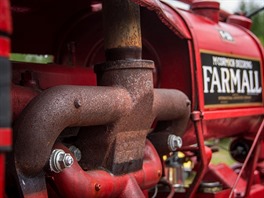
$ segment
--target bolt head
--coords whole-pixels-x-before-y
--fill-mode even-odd
[[[74,161],[73,157],[69,154],[68,153],[66,154],[65,155],[63,160],[65,167],[69,167],[73,165]]]
[[[80,108],[81,106],[81,101],[79,99],[75,99],[74,102],[75,109],[76,108]]]
[[[61,172],[63,169],[68,168],[72,166],[74,162],[74,160],[70,154],[69,153],[65,153],[62,149],[54,149],[51,155],[49,162],[50,166],[50,170],[57,173]]]
[[[181,137],[171,134],[168,136],[167,145],[168,143],[168,147],[170,151],[176,151],[177,148],[181,148],[182,146],[182,141]]]
[[[95,185],[95,189],[96,191],[100,191],[101,187],[101,185],[97,183]]]
[[[80,161],[82,156],[81,153],[80,149],[79,149],[73,145],[69,147],[70,152],[71,151],[78,162]]]

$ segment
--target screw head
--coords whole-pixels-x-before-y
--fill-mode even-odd
[[[74,102],[75,109],[76,107],[77,109],[81,107],[81,101],[79,99],[75,99]]]
[[[101,187],[101,185],[97,183],[95,185],[95,189],[96,191],[100,191]]]

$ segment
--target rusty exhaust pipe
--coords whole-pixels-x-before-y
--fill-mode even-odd
[[[89,87],[67,86],[61,86],[52,88],[44,92],[35,98],[21,115],[18,122],[15,127],[16,134],[15,155],[16,165],[22,173],[29,176],[33,176],[41,171],[49,158],[51,150],[60,133],[67,127],[76,126],[90,126],[111,123],[120,118],[127,110],[130,105],[130,97],[126,90],[120,88],[104,87]]]
[[[76,144],[79,144],[85,159],[82,163],[92,164],[91,169],[97,169],[103,167],[115,175],[119,175],[137,171],[142,169],[146,137],[154,120],[167,121],[159,131],[178,135],[182,135],[189,119],[190,109],[189,100],[182,92],[175,90],[166,90],[154,89],[152,72],[154,65],[152,61],[141,60],[141,42],[139,16],[139,7],[128,0],[103,0],[103,6],[106,31],[106,39],[105,51],[107,62],[96,66],[95,70],[97,74],[98,83],[99,87],[59,86],[47,90],[35,98],[30,103],[23,111],[15,125],[15,164],[21,189],[24,195],[31,194],[37,191],[46,192],[44,172],[55,142],[63,130],[68,127],[79,126],[94,126],[93,131],[83,131],[78,134]],[[88,152],[95,145],[101,145],[103,137],[103,150],[92,150],[92,155],[96,155],[96,162]]]

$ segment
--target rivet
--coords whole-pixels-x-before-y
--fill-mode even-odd
[[[158,170],[158,177],[161,177],[161,172],[162,171]]]
[[[74,102],[74,106],[77,108],[81,107],[81,103],[79,99],[75,99]]]
[[[95,185],[95,191],[100,191],[101,187],[101,185],[97,183]]]

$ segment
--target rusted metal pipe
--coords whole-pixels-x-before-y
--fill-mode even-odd
[[[80,164],[89,165],[91,170],[103,167],[115,175],[121,175],[125,178],[132,174],[125,174],[133,172],[133,176],[138,185],[143,189],[150,187],[157,176],[156,172],[151,171],[154,163],[143,163],[144,152],[146,136],[150,131],[154,119],[166,121],[161,131],[182,135],[189,116],[190,106],[186,96],[182,92],[166,90],[153,90],[153,83],[152,71],[154,67],[153,62],[140,60],[141,56],[141,43],[138,8],[128,0],[104,0],[106,31],[106,54],[108,62],[96,67],[98,82],[101,87],[88,87],[66,86],[55,87],[45,91],[34,99],[25,109],[15,125],[15,130],[17,136],[15,146],[15,162],[20,181],[24,194],[32,190],[31,184],[38,188],[45,189],[44,167],[47,163],[52,147],[60,134],[66,127],[81,126],[91,126],[87,131],[82,131],[78,133],[76,144],[83,154]],[[104,185],[111,187],[112,176],[105,172],[90,172],[98,175],[101,179],[106,173],[110,183]],[[86,185],[79,183],[78,175],[68,177],[83,188],[87,189]],[[125,187],[121,178],[116,185],[120,188]],[[82,181],[86,180],[90,182],[90,177],[81,175]],[[71,181],[65,180],[65,187],[69,185]],[[60,174],[72,169],[74,166],[64,171]],[[124,193],[130,193],[129,188]],[[38,154],[35,153],[41,150]]]
[[[50,89],[42,93],[33,100],[20,117],[14,128],[16,134],[15,155],[16,165],[18,169],[28,176],[37,174],[42,170],[49,157],[52,148],[59,135],[66,127],[75,126],[87,126],[100,125],[113,122],[121,117],[131,105],[129,104],[131,100],[127,91],[121,88],[105,87],[90,87],[68,86],[58,86]],[[44,145],[45,149],[42,149]]]
[[[105,86],[122,87],[127,90],[130,95],[132,102],[130,107],[131,111],[125,115],[112,125],[110,135],[108,136],[109,144],[111,144],[114,149],[107,151],[107,155],[102,160],[103,166],[114,174],[122,174],[135,171],[141,169],[143,158],[143,152],[146,136],[149,131],[154,118],[152,113],[153,95],[152,70],[154,66],[152,61],[138,60],[119,60],[117,61],[110,61],[96,66],[96,70],[98,78],[98,85]],[[88,164],[93,164],[94,160],[86,158]],[[89,137],[86,137],[86,142],[91,142]],[[90,146],[94,148],[96,145],[92,142]],[[88,152],[85,147],[89,148],[89,147],[80,145],[84,149]],[[125,144],[129,145],[129,148],[125,146],[123,145]],[[81,139],[85,138],[85,134]],[[128,148],[129,152],[126,152]]]
[[[104,19],[105,39],[105,53],[107,61],[115,60],[136,59],[141,59],[142,42],[141,39],[140,16],[139,6],[131,1],[129,0],[103,0],[103,15]]]
[[[131,131],[139,129],[136,127],[143,127],[148,124],[150,126],[155,117],[159,120],[174,120],[171,125],[167,125],[167,130],[174,134],[181,135],[178,133],[184,130],[186,123],[189,118],[189,110],[187,97],[180,92],[173,90],[157,91],[154,107],[154,114],[144,115],[144,105],[139,107],[137,111],[145,117],[148,115],[147,124],[143,124],[141,119],[137,119],[133,116],[139,115],[131,113],[131,106],[133,106],[133,100],[128,92],[123,89],[114,87],[88,87],[66,86],[60,86],[48,90],[41,94],[33,100],[20,117],[18,122],[15,127],[17,138],[15,149],[16,162],[20,170],[29,175],[33,175],[41,171],[45,164],[51,151],[51,148],[62,130],[70,126],[88,126],[101,125],[117,121],[119,119],[116,129],[118,131],[124,131],[127,126],[124,122],[136,122],[131,126]],[[40,149],[43,144],[46,149],[36,156],[35,151]],[[25,145],[32,145],[26,148]],[[127,116],[122,118],[122,114]],[[130,111],[130,116],[127,115]],[[167,110],[165,107],[167,103]],[[164,100],[165,104],[161,101]],[[181,120],[179,123],[177,120]]]
[[[185,130],[189,120],[190,114],[190,101],[186,95],[180,91],[176,90],[162,89],[154,89],[154,99],[153,110],[156,117],[157,122],[156,127],[153,133],[149,134],[148,137],[151,141],[157,150],[160,156],[164,155],[172,151],[168,144],[169,135],[173,134],[181,137]]]
[[[182,136],[185,130],[190,117],[190,105],[191,103],[187,96],[182,92],[178,90],[162,89],[155,89],[154,92],[154,101],[153,110],[157,120],[162,121],[166,121],[171,120],[172,122],[164,129],[167,131],[172,131],[170,132],[176,135],[181,136]]]

